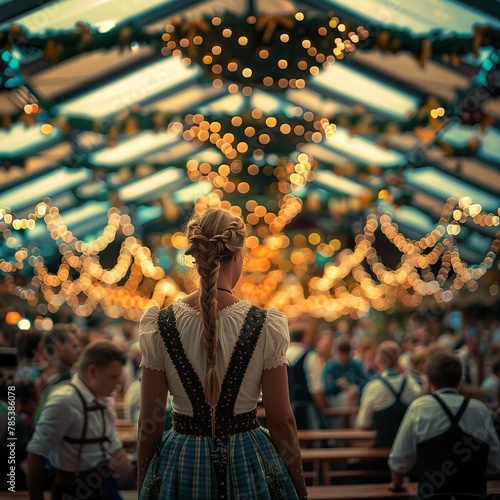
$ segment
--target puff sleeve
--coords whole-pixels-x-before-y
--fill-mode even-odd
[[[158,306],[153,306],[146,311],[139,325],[139,344],[142,355],[140,366],[156,370],[165,371],[165,348],[161,335],[157,331],[157,321],[160,310]]]
[[[288,363],[286,356],[286,352],[290,342],[288,326],[288,320],[285,314],[275,309],[271,308],[268,312],[265,325],[264,324],[265,332],[264,363],[263,367],[265,371]]]

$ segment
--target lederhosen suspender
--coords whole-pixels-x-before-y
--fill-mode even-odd
[[[77,462],[75,474],[78,475],[80,471],[82,449],[84,444],[92,444],[99,443],[103,456],[106,457],[106,453],[104,447],[104,442],[110,442],[110,439],[106,435],[106,428],[105,407],[101,405],[87,406],[84,397],[80,391],[73,383],[69,383],[75,390],[81,401],[83,406],[84,420],[81,437],[79,439],[68,436],[63,437],[64,441],[73,444],[79,444]],[[86,438],[86,434],[88,425],[88,412],[100,410],[103,424],[103,433],[101,437],[91,438]]]
[[[378,379],[379,380],[387,387],[394,396],[396,401],[400,401],[400,399],[405,388],[407,380],[406,377],[404,378],[399,391],[397,393],[391,384],[383,377],[379,376]]]

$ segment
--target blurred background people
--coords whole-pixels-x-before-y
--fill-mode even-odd
[[[136,479],[136,469],[124,451],[116,433],[114,418],[108,408],[108,397],[112,394],[120,380],[121,372],[126,360],[125,354],[110,341],[96,341],[89,344],[83,352],[77,373],[72,376],[70,383],[61,384],[50,393],[36,426],[34,435],[28,446],[28,485],[31,500],[42,500],[45,471],[45,461],[49,460],[56,471],[52,492],[52,500],[62,500],[68,498],[78,498],[99,499],[104,498],[117,491],[111,478],[111,469],[130,479]]]
[[[359,342],[355,351],[354,358],[362,364],[364,376],[367,381],[377,376],[379,372],[376,367],[374,361],[375,359],[376,343],[374,339],[370,337],[366,337]]]
[[[18,359],[17,365],[17,369],[14,375],[14,379],[25,377],[31,380],[38,381],[42,375],[44,367],[40,357],[41,342],[43,335],[41,331],[35,329],[31,329],[26,331],[19,331],[16,337],[16,343]]]
[[[353,359],[351,355],[351,340],[349,336],[344,335],[334,340],[334,357],[327,362],[322,371],[322,382],[329,406],[354,406],[358,404],[360,391],[366,381],[362,364],[357,360]]]
[[[480,385],[480,365],[479,361],[480,353],[480,337],[478,329],[475,325],[468,325],[465,332],[464,344],[455,352],[462,364],[462,378],[464,383],[469,385],[478,386]]]
[[[72,369],[74,364],[78,359],[82,349],[78,336],[79,332],[79,328],[75,325],[69,324],[55,324],[50,331],[46,333],[43,342],[43,352],[47,359],[47,365],[43,372],[40,386],[43,391],[47,391],[59,383],[70,379],[72,375]]]
[[[391,447],[399,427],[409,404],[420,395],[421,390],[420,386],[413,377],[407,376],[401,373],[398,363],[401,352],[400,346],[395,341],[384,341],[377,348],[375,359],[375,363],[381,372],[380,376],[373,379],[366,384],[361,399],[359,411],[356,420],[356,426],[367,429],[372,428],[376,430],[375,447]]]
[[[396,490],[402,489],[404,476],[416,465],[419,485],[419,498],[428,498],[440,494],[442,498],[449,498],[453,495],[460,499],[462,495],[476,495],[480,498],[486,494],[486,473],[500,473],[500,446],[491,417],[485,405],[476,399],[468,399],[459,394],[458,387],[462,378],[462,367],[458,356],[443,349],[434,349],[429,354],[425,367],[425,371],[432,394],[417,398],[409,407],[398,432],[390,454],[389,461],[392,477],[390,488]]]
[[[317,350],[306,345],[307,337],[307,329],[295,328],[290,333],[291,341],[286,353],[288,364],[288,379],[290,400],[298,429],[320,429],[328,425],[324,414],[326,403],[321,383],[321,373],[323,364]]]
[[[79,331],[77,325],[65,324],[55,324],[51,330],[45,334],[42,344],[43,352],[47,359],[47,364],[40,378],[39,386],[41,391],[39,405],[34,419],[37,421],[51,391],[62,383],[69,381],[73,374],[73,368],[79,357],[82,350],[81,344],[78,337]]]
[[[315,340],[315,348],[319,356],[321,362],[322,368],[326,363],[326,362],[332,358],[333,354],[333,346],[334,332],[330,329],[321,328],[319,331]]]
[[[498,396],[500,392],[500,359],[496,359],[493,363],[491,367],[491,372],[486,376],[481,385],[481,388],[486,391],[494,393],[494,395],[487,395],[485,399],[486,402],[492,404],[499,404]]]
[[[426,379],[424,371],[425,364],[429,350],[429,348],[425,346],[417,346],[414,350],[411,361],[411,369],[409,373],[416,382],[422,389],[426,383]]]

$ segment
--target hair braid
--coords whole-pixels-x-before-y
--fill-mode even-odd
[[[204,385],[205,395],[207,403],[212,407],[216,405],[219,396],[220,388],[220,384],[215,367],[216,367],[216,357],[218,345],[217,310],[217,283],[220,267],[220,263],[214,254],[209,254],[204,262],[201,258],[198,269],[200,276],[200,291],[199,302],[202,320],[202,341],[207,353],[207,361],[208,369]]]
[[[194,257],[200,279],[200,287],[199,304],[202,320],[202,342],[207,354],[207,372],[204,387],[206,401],[212,408],[216,407],[220,392],[220,382],[216,370],[216,362],[218,346],[217,297],[217,284],[220,268],[220,261],[233,255],[242,250],[243,245],[246,234],[245,226],[242,220],[223,210],[210,209],[202,215],[196,213],[187,225],[186,233],[188,240],[188,246],[185,253]]]

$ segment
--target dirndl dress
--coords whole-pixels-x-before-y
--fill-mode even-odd
[[[171,306],[160,311],[158,318],[158,330],[193,408],[193,416],[172,411],[173,428],[164,433],[149,465],[140,494],[140,500],[170,499],[175,500],[215,499],[226,500],[297,500],[297,494],[283,460],[270,438],[268,431],[259,424],[255,410],[235,415],[235,403],[246,371],[262,331],[266,316],[266,311],[255,306],[251,307],[246,317],[233,350],[221,387],[220,395],[213,420],[211,407],[206,403],[202,383],[185,352],[176,326],[173,308]]]

